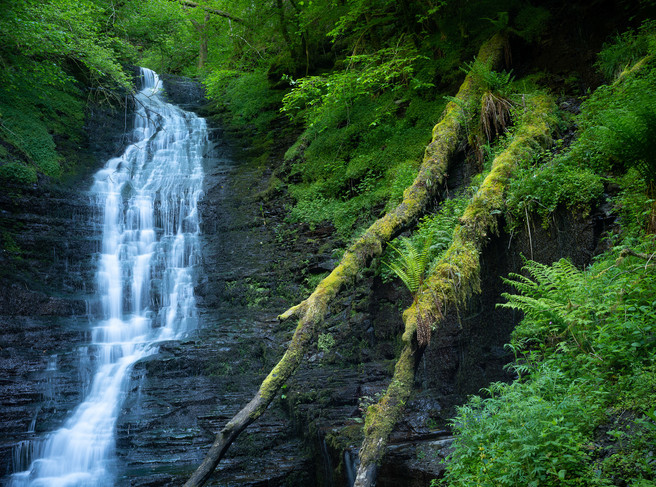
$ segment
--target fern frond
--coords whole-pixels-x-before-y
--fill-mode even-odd
[[[396,259],[391,262],[384,262],[384,264],[402,280],[411,293],[416,293],[419,289],[423,280],[428,260],[428,251],[425,245],[421,252],[417,250],[410,239],[404,237],[398,240],[400,244],[398,248],[391,244],[387,244],[396,254]]]

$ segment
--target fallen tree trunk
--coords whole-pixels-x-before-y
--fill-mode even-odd
[[[235,438],[264,412],[281,388],[297,369],[310,345],[317,337],[319,324],[323,321],[329,303],[345,284],[353,281],[358,273],[365,268],[374,256],[381,254],[384,244],[401,232],[403,228],[419,216],[444,180],[451,159],[457,149],[464,132],[465,124],[470,115],[466,107],[478,102],[482,93],[481,81],[470,73],[465,79],[453,101],[447,104],[440,122],[434,127],[432,142],[427,146],[420,170],[412,185],[405,190],[402,202],[394,209],[372,224],[364,234],[347,249],[337,267],[322,281],[308,298],[279,316],[280,321],[298,317],[298,323],[289,346],[284,355],[262,383],[256,395],[217,435],[203,462],[185,484],[185,487],[195,487],[203,485],[208,479]],[[483,45],[476,60],[491,67],[500,63],[503,53],[505,38],[499,33]]]
[[[368,408],[365,424],[365,437],[359,453],[360,463],[354,487],[369,487],[375,482],[377,465],[385,452],[388,438],[400,416],[412,390],[415,365],[429,342],[432,328],[438,324],[444,315],[445,306],[464,303],[474,292],[480,292],[479,257],[489,233],[496,230],[496,215],[503,207],[503,194],[512,172],[519,161],[529,158],[536,147],[550,139],[550,121],[553,117],[553,104],[549,97],[538,95],[527,101],[527,107],[520,125],[507,149],[495,158],[491,171],[471,201],[454,232],[452,243],[436,266],[434,272],[428,277],[414,302],[403,314],[405,329],[403,336],[404,347],[396,364],[394,374],[388,389],[378,403]]]

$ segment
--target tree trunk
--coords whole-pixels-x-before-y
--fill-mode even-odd
[[[454,100],[447,104],[441,120],[434,128],[432,142],[427,146],[421,168],[413,184],[405,190],[402,202],[394,209],[372,224],[365,233],[348,248],[337,267],[321,281],[313,293],[305,300],[289,309],[279,316],[280,321],[298,317],[298,323],[290,344],[284,355],[262,383],[256,395],[218,434],[204,461],[186,483],[184,487],[195,487],[203,485],[208,479],[235,438],[264,412],[273,399],[299,366],[304,355],[315,339],[330,302],[345,284],[353,281],[361,270],[365,268],[374,256],[381,254],[384,244],[401,232],[403,228],[419,217],[425,207],[443,182],[450,162],[462,138],[466,121],[471,116],[467,107],[480,99],[482,92],[480,81],[468,74]],[[505,39],[500,35],[496,35],[482,46],[477,61],[496,66],[501,60]]]
[[[196,22],[193,22],[199,34],[199,51],[198,70],[201,71],[206,63],[208,56],[208,43],[207,26],[209,22],[210,18],[210,13],[206,11],[203,24],[201,25]]]
[[[276,0],[275,3],[276,9],[278,13],[280,23],[280,27],[281,33],[286,44],[290,54],[290,58],[295,61],[297,57],[296,52],[296,42],[292,43],[292,41],[287,24],[287,19],[285,15],[285,8],[282,0]]]
[[[386,392],[377,404],[370,406],[367,412],[365,426],[365,437],[359,453],[360,463],[354,487],[368,487],[374,484],[376,476],[376,466],[380,461],[386,449],[387,440],[402,412],[404,405],[409,398],[414,380],[414,367],[430,340],[431,329],[438,325],[447,305],[462,304],[475,292],[480,292],[479,257],[490,232],[496,231],[496,215],[503,207],[503,194],[512,172],[519,160],[526,160],[539,145],[549,140],[554,110],[553,102],[546,96],[538,95],[533,99],[527,101],[527,108],[522,121],[509,147],[494,160],[492,169],[473,198],[455,230],[452,243],[438,263],[434,271],[426,280],[413,303],[403,314],[405,329],[403,336],[404,347],[395,367],[394,375]]]

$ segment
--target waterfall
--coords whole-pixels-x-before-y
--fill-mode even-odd
[[[102,245],[96,277],[97,290],[102,312],[98,320],[92,320],[91,344],[82,350],[96,366],[86,398],[73,412],[60,429],[29,445],[21,444],[15,460],[18,473],[11,475],[10,486],[95,486],[110,486],[114,484],[115,424],[127,390],[131,369],[137,361],[157,351],[157,342],[178,338],[198,325],[193,288],[193,267],[199,260],[199,222],[197,203],[202,194],[202,158],[208,144],[206,121],[165,102],[160,95],[160,80],[154,71],[141,68],[142,89],[136,96],[137,106],[133,142],[120,157],[111,159],[95,176],[91,196],[102,216]]]

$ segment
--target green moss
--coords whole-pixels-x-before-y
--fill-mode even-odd
[[[31,79],[36,73],[24,72],[16,79],[16,73],[0,75],[0,139],[6,148],[0,156],[0,163],[4,163],[1,178],[19,184],[30,184],[36,182],[36,172],[57,180],[67,171],[76,171],[75,163],[79,157],[78,152],[84,118],[84,104],[80,92],[75,86],[71,78],[56,84],[40,84]],[[71,159],[67,167],[63,164],[64,157]]]
[[[208,95],[212,100],[219,103],[227,115],[229,123],[242,131],[252,127],[256,129],[257,133],[266,134],[270,133],[271,123],[279,116],[278,111],[282,97],[282,92],[271,89],[265,70],[258,70],[251,72],[242,72],[230,70],[216,70],[204,80]]]
[[[549,123],[554,120],[553,115],[555,108],[550,98],[543,95],[536,95],[528,101],[527,109],[521,118],[510,144],[493,162],[492,169],[479,188],[464,212],[460,225],[454,232],[453,242],[425,282],[425,289],[417,298],[411,307],[404,312],[405,331],[402,339],[408,344],[416,333],[421,333],[420,344],[426,345],[430,339],[430,331],[423,328],[435,325],[429,322],[442,316],[444,306],[451,304],[456,305],[465,301],[468,296],[480,290],[479,265],[479,252],[489,233],[496,229],[496,216],[503,208],[503,195],[513,169],[539,147],[538,142],[544,143],[548,140],[551,129]]]
[[[364,427],[365,437],[359,455],[361,464],[366,465],[377,463],[385,449],[385,441],[393,429],[411,393],[414,376],[414,353],[412,347],[408,345],[403,349],[400,357],[395,366],[394,375],[386,392],[378,402],[368,408]]]

